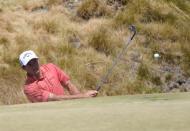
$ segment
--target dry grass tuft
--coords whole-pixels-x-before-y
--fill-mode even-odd
[[[115,50],[117,46],[115,42],[114,44],[114,41],[110,38],[113,38],[109,36],[111,36],[111,31],[110,33],[108,29],[103,27],[99,27],[95,32],[92,32],[88,41],[89,45],[90,45],[98,51],[101,52],[105,53],[106,55],[113,54],[114,54],[116,50]]]
[[[46,0],[46,4],[49,6],[58,5],[58,4],[62,4],[64,0]]]
[[[9,82],[3,79],[0,80],[0,81],[2,84],[0,86],[0,91],[1,89],[0,96],[0,104],[17,104],[26,103],[27,101],[26,97],[25,97],[21,87],[23,83],[21,82],[20,81],[19,76],[15,78],[10,77],[10,78],[8,77],[7,79],[11,79],[12,82]]]
[[[121,5],[127,5],[130,0],[107,0],[105,1],[109,4],[113,4],[117,3]]]
[[[56,21],[56,17],[54,20],[54,18],[50,18],[47,16],[48,17],[44,17],[40,19],[35,22],[33,28],[34,26],[34,30],[39,30],[44,31],[48,33],[54,34],[58,32],[59,30],[59,25],[57,24],[60,24]]]
[[[45,6],[45,4],[43,0],[31,0],[27,1],[22,1],[22,3],[21,4],[24,9],[28,11],[32,11],[38,8],[41,8]]]
[[[93,17],[97,17],[110,15],[111,14],[111,10],[109,10],[109,9],[102,1],[98,0],[84,0],[80,6],[79,7],[77,11],[78,16],[83,18],[83,19],[87,20]]]
[[[182,65],[184,72],[185,70],[186,75],[190,76],[190,47],[188,42],[186,43],[184,43],[181,47],[182,52],[183,50],[183,61]]]

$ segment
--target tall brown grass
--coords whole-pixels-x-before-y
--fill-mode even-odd
[[[84,0],[82,4],[79,7],[77,11],[78,16],[79,16],[87,20],[91,18],[91,17],[95,17],[106,16],[111,14],[111,11],[106,5],[103,1],[97,0]]]

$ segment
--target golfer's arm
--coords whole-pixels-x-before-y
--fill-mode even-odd
[[[66,85],[62,84],[63,86],[64,87],[68,90],[70,95],[74,95],[81,94],[81,93],[74,84],[73,85],[71,81],[67,81]]]
[[[48,101],[56,101],[65,100],[74,99],[83,98],[87,98],[88,96],[84,94],[80,93],[81,94],[71,95],[62,95],[60,96],[50,93],[48,99]]]
[[[58,96],[54,94],[50,93],[49,98],[48,96],[48,101],[57,101],[62,100],[75,99],[82,98],[86,98],[87,96],[84,92],[84,94],[79,91],[75,85],[70,82],[72,81],[69,81],[65,84],[67,85],[62,84],[69,92],[70,95],[64,95]]]

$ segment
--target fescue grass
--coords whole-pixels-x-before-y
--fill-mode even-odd
[[[58,32],[59,25],[58,24],[55,17],[53,18],[44,17],[42,18],[41,18],[35,22],[33,27],[34,27],[35,30],[39,30],[46,31],[48,33],[54,34]]]
[[[94,32],[92,32],[88,41],[89,45],[95,48],[97,51],[105,53],[107,55],[116,53],[115,52],[115,50],[117,46],[117,43],[113,43],[115,42],[113,41],[111,36],[112,36],[111,32],[108,32],[110,31],[106,28],[102,26],[100,27]]]
[[[170,81],[172,78],[172,74],[166,74],[165,79],[166,82]]]
[[[122,5],[126,5],[130,0],[107,0],[105,1],[109,4],[113,4],[117,3]]]
[[[183,61],[185,62],[181,63],[183,68],[183,69],[188,76],[190,76],[190,48],[189,43],[184,43],[184,45],[182,45],[183,57]]]
[[[46,0],[46,4],[49,6],[52,6],[57,4],[61,4],[65,1],[63,0]]]
[[[158,9],[151,7],[147,7],[146,11],[144,12],[142,17],[140,21],[144,22],[145,23],[155,22],[166,23],[164,22],[170,23],[174,23],[176,20],[176,18],[172,12],[165,13],[167,14],[162,13],[162,8],[158,8]]]
[[[117,15],[115,17],[113,25],[114,27],[127,26],[133,23],[134,23],[135,19],[134,15],[131,15],[134,13],[127,12],[131,9],[125,8],[124,11],[119,11]]]
[[[138,68],[137,76],[139,80],[145,81],[149,81],[157,86],[162,85],[162,80],[161,82],[160,76],[158,76],[152,72],[150,72],[150,70],[146,64],[141,63]]]
[[[80,6],[79,7],[77,11],[78,16],[83,18],[84,19],[88,20],[89,19],[92,17],[97,17],[110,15],[111,13],[109,9],[103,1],[97,0],[84,0]]]
[[[190,2],[187,0],[179,0],[181,1],[175,0],[166,0],[164,1],[170,2],[176,4],[176,6],[187,13],[189,13],[190,11],[190,4],[189,6]]]

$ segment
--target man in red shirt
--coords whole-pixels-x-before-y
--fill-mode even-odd
[[[43,65],[40,66],[38,62],[38,58],[36,54],[32,51],[30,50],[28,51],[24,51],[24,52],[20,54],[19,59],[21,65],[23,69],[27,72],[27,76],[24,88],[24,92],[29,100],[32,102],[37,102],[54,101],[72,99],[85,98],[94,97],[99,93],[95,90],[88,90],[87,92],[83,93],[82,93],[77,89],[75,85],[71,83],[69,76],[57,66],[51,63]],[[66,95],[63,89],[67,89],[70,95]]]

